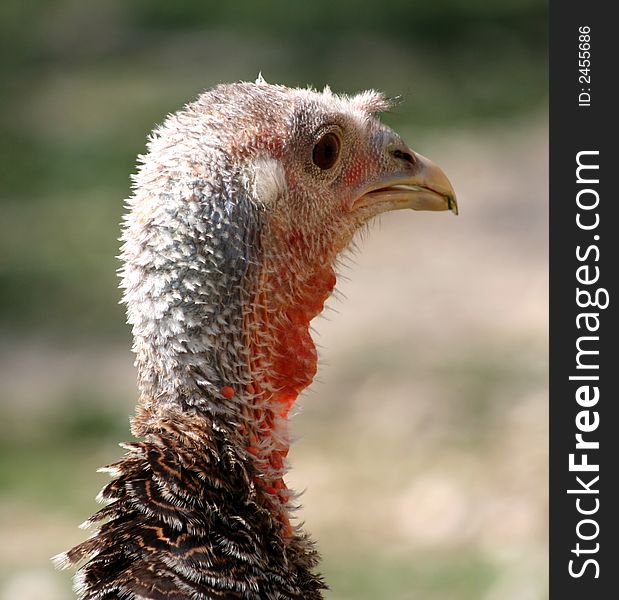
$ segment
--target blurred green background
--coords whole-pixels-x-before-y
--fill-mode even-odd
[[[459,195],[462,215],[388,214],[361,245],[338,287],[348,299],[331,303],[338,313],[316,323],[325,363],[292,428],[302,437],[291,454],[293,486],[307,490],[299,516],[320,541],[331,598],[541,600],[546,597],[546,476],[547,118],[546,3],[540,0],[341,2],[108,0],[3,0],[0,7],[0,377],[0,599],[71,599],[69,574],[54,572],[47,558],[85,536],[75,527],[95,510],[94,496],[105,481],[94,469],[119,457],[135,399],[130,342],[116,280],[119,223],[135,162],[153,125],[217,82],[255,79],[260,70],[267,81],[351,93],[372,87],[404,100],[383,119],[415,148],[443,165]]]

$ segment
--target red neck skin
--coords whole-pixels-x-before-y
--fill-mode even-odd
[[[329,262],[313,268],[313,274],[302,281],[287,263],[275,269],[263,269],[260,284],[247,319],[260,324],[259,328],[249,326],[250,368],[255,380],[247,387],[248,396],[252,399],[244,409],[246,420],[240,427],[248,442],[247,451],[255,457],[258,474],[256,482],[274,502],[286,538],[291,537],[292,531],[287,514],[290,494],[283,480],[285,469],[284,461],[289,449],[287,419],[290,409],[300,393],[312,382],[317,370],[317,352],[309,331],[310,321],[321,312],[336,283],[335,274]],[[294,293],[277,292],[286,288]]]

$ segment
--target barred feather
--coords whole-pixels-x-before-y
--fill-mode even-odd
[[[224,432],[197,428],[189,415],[174,414],[174,429],[162,427],[141,443],[128,445],[129,451],[125,458],[113,465],[116,476],[103,490],[102,495],[110,503],[91,518],[92,523],[103,522],[95,536],[69,551],[61,565],[65,567],[87,560],[78,577],[81,587],[88,592],[83,597],[91,600],[142,597],[154,600],[230,598],[264,600],[321,598],[322,579],[312,573],[318,559],[312,545],[304,535],[298,533],[290,540],[283,540],[280,527],[273,517],[271,503],[264,491],[253,483],[254,473],[243,465],[244,459],[229,443]],[[181,427],[192,433],[191,438],[177,433]]]

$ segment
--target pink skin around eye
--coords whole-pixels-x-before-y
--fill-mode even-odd
[[[348,186],[353,186],[358,183],[367,175],[370,162],[361,158],[360,158],[351,163],[351,165],[343,172],[343,181]]]

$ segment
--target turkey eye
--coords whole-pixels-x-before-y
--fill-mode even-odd
[[[322,170],[328,170],[334,166],[338,158],[340,151],[340,141],[337,135],[333,133],[327,133],[316,143],[313,149],[312,157],[314,164]]]

